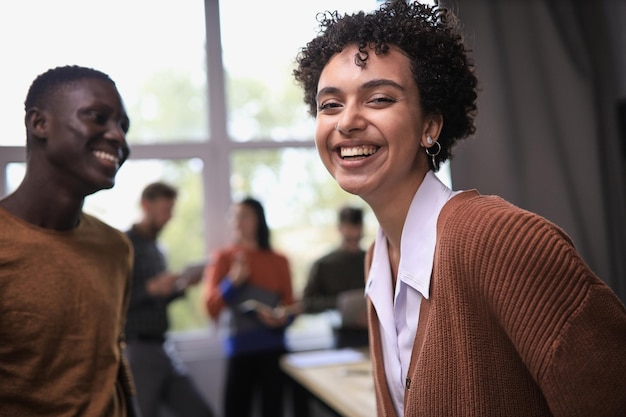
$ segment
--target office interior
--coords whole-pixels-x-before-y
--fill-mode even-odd
[[[190,0],[186,1],[111,0],[94,12],[95,1],[37,0],[24,5],[0,4],[0,41],[5,71],[0,84],[0,103],[3,134],[0,138],[0,197],[11,192],[20,182],[25,162],[23,103],[30,81],[50,67],[71,64],[92,66],[109,74],[116,82],[131,116],[131,158],[120,171],[115,187],[88,197],[84,209],[123,230],[137,220],[139,192],[149,182],[162,179],[180,187],[181,195],[174,219],[162,235],[173,268],[181,269],[187,264],[210,261],[211,252],[229,242],[228,212],[233,201],[250,194],[264,203],[275,247],[290,258],[296,297],[303,288],[310,262],[334,246],[336,211],[340,204],[353,204],[366,209],[364,247],[374,240],[376,221],[363,202],[339,189],[319,162],[313,141],[314,121],[307,113],[291,74],[298,49],[315,35],[317,11],[332,10],[343,12],[372,9],[380,3],[374,0],[329,1]],[[626,302],[626,57],[626,0],[545,0],[446,0],[463,22],[466,39],[474,57],[480,86],[476,134],[454,149],[453,157],[438,175],[454,189],[477,189],[484,194],[497,194],[523,208],[541,214],[564,229],[593,270]],[[219,405],[222,356],[218,330],[203,315],[195,292],[172,306],[172,336],[206,396]],[[305,317],[289,332],[291,347],[296,351],[333,347],[327,317]]]

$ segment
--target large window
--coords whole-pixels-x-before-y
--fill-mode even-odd
[[[228,131],[231,138],[237,141],[264,140],[278,141],[309,140],[313,131],[313,124],[302,101],[302,95],[294,82],[291,74],[296,54],[316,33],[317,27],[316,13],[337,10],[341,13],[375,9],[379,2],[375,0],[317,0],[299,1],[287,0],[259,1],[249,0],[244,2],[232,1],[221,1],[219,8],[224,67],[227,74]]]
[[[316,34],[316,12],[338,9],[341,13],[377,7],[378,0],[243,1],[191,0],[181,2],[145,0],[110,0],[102,4],[89,0],[33,0],[26,2],[5,2],[0,5],[0,31],[4,68],[0,83],[0,115],[4,132],[0,137],[0,196],[17,187],[23,174],[24,148],[23,101],[31,81],[47,68],[69,64],[91,66],[111,74],[124,98],[132,122],[128,138],[132,148],[130,160],[121,169],[114,188],[88,197],[84,209],[123,230],[137,220],[139,194],[148,181],[165,180],[181,188],[174,218],[160,236],[172,269],[178,270],[186,264],[209,259],[212,251],[231,242],[226,218],[232,202],[248,194],[264,202],[275,247],[289,257],[297,297],[301,293],[311,261],[337,244],[336,211],[341,204],[350,203],[366,208],[366,247],[375,234],[375,220],[361,200],[340,190],[319,161],[312,138],[314,125],[302,103],[302,96],[291,75],[297,50]],[[185,299],[173,303],[171,313],[174,331],[207,325],[196,288]]]
[[[206,71],[204,6],[201,0],[190,1],[110,0],[103,3],[92,0],[34,0],[26,2],[1,2],[0,7],[0,42],[4,70],[0,82],[0,105],[3,129],[0,145],[24,145],[23,103],[30,83],[40,73],[51,67],[72,64],[94,67],[107,73],[116,81],[132,119],[132,128],[128,138],[133,143],[153,143],[157,141],[194,141],[206,139],[208,135],[208,124],[206,98]]]

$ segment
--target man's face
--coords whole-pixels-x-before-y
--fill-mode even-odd
[[[360,250],[360,241],[363,235],[363,226],[346,222],[342,222],[344,223],[340,223],[338,228],[341,235],[342,241],[342,247],[346,250],[350,252],[356,252]]]
[[[145,218],[150,226],[153,232],[157,233],[161,231],[169,221],[172,216],[175,203],[175,200],[169,198],[161,197],[153,200],[142,200],[142,206]]]
[[[126,139],[129,122],[121,97],[113,84],[104,80],[92,79],[84,79],[63,86],[55,92],[52,104],[41,111],[45,118],[42,127],[36,132],[42,132],[39,141],[45,145],[44,155],[36,158],[37,164],[44,164],[49,180],[56,186],[75,192],[77,196],[85,196],[102,189],[111,188],[114,184],[117,171],[129,155],[129,149]]]

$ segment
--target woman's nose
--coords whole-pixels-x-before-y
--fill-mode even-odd
[[[364,128],[367,123],[358,105],[354,104],[346,104],[339,115],[335,129],[340,133],[344,135],[349,135]]]

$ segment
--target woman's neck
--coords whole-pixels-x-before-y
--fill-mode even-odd
[[[256,241],[257,240],[242,238],[235,243],[238,245],[250,250],[255,250],[259,247]]]

